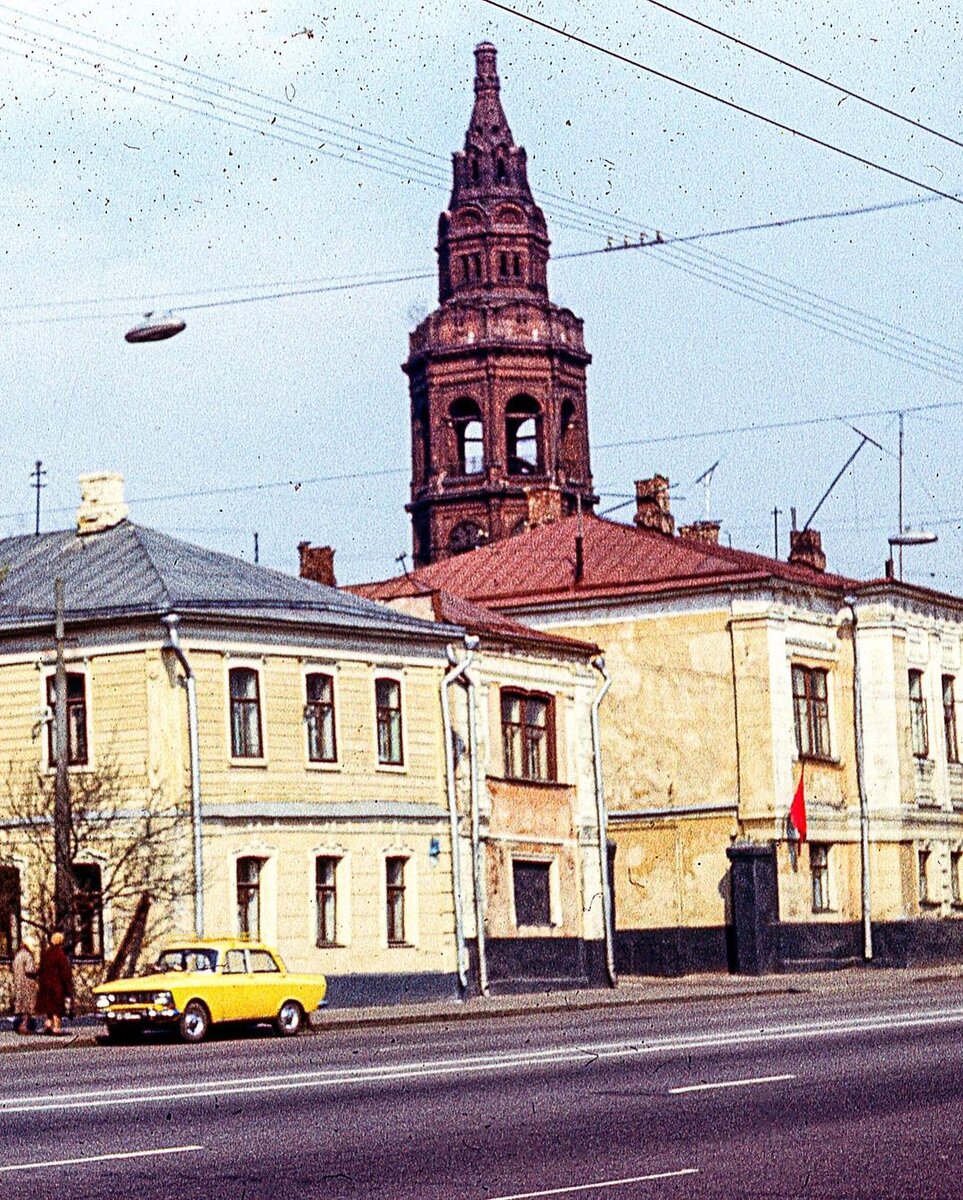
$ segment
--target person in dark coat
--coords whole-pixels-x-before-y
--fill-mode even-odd
[[[64,935],[56,931],[51,937],[49,943],[41,952],[37,981],[37,1014],[44,1016],[44,1031],[57,1036],[63,1036],[62,1020],[65,1014],[68,1000],[73,995],[72,969],[64,949]]]

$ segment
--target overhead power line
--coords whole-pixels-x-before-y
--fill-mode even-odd
[[[882,113],[963,149],[963,141],[878,102],[852,89],[846,87],[745,40],[711,25],[658,0],[645,0],[651,5],[778,64],[831,89],[848,98],[854,99]]]
[[[620,236],[624,244],[618,248],[652,249],[654,244],[671,247],[659,256],[666,266],[786,315],[892,359],[959,382],[952,374],[953,367],[963,362],[958,351],[854,309],[848,309],[775,276],[767,276],[732,259],[687,243],[723,235],[721,231],[661,238],[658,243],[640,234],[641,245],[619,231],[625,227],[625,219],[592,205],[547,193],[550,198],[545,207],[561,225],[605,238],[612,244]],[[134,72],[140,88],[135,94],[140,98],[170,105],[198,116],[318,153],[325,153],[309,135],[320,132],[300,120],[289,130],[284,115],[279,122],[276,115],[285,109],[268,96],[120,46],[122,52],[160,65],[175,74],[205,79],[230,92],[240,91],[265,102],[266,106],[244,103],[243,120],[236,120],[235,101],[205,87],[195,96],[193,82],[187,85],[189,91],[177,94],[204,105],[198,108],[171,100],[167,81],[144,73],[144,68],[113,58],[126,70]],[[429,165],[430,175],[412,169],[412,161],[395,160],[391,149],[370,159],[364,157],[369,147],[353,139],[352,148],[329,152],[338,159],[434,188],[447,188],[447,173],[437,174],[440,169]],[[98,64],[70,55],[71,61],[80,61],[93,70],[92,76],[75,70],[56,58],[39,59],[31,52],[31,60],[92,82],[129,92],[127,83],[104,78]],[[276,299],[340,289],[324,287],[288,288],[262,297]],[[929,202],[933,197],[919,198],[839,212],[840,216],[879,210],[886,206]],[[297,109],[316,119],[347,127],[347,123],[304,109]],[[77,37],[114,47],[118,44],[75,31]],[[615,250],[615,245],[574,253],[572,257]],[[262,296],[230,298],[225,304],[251,303]],[[63,317],[24,319],[24,323],[62,322]],[[422,277],[398,272],[391,282]],[[823,218],[820,213],[810,217],[788,218],[785,223]],[[411,144],[412,149],[430,160],[438,157]],[[65,57],[62,49],[55,45],[54,50],[45,47],[45,53]],[[404,144],[400,141],[377,134],[382,143]],[[778,221],[759,223],[758,228],[779,227]],[[111,320],[132,315],[126,312],[110,314]],[[213,96],[223,106],[212,113],[214,106]],[[355,280],[350,286],[375,286]],[[0,10],[20,12],[0,3]],[[75,43],[63,43],[88,54]],[[22,38],[15,38],[20,44],[31,45]],[[49,37],[30,31],[34,38]],[[42,22],[59,28],[57,22]],[[90,314],[83,314],[82,319],[93,319]],[[210,302],[203,307],[220,306]],[[5,54],[13,51],[0,47]],[[361,127],[350,126],[353,132]],[[755,227],[745,226],[743,232]]]
[[[963,204],[963,198],[947,191],[941,190],[896,170],[762,113],[679,78],[668,74],[601,44],[579,36],[568,30],[551,24],[496,0],[481,0],[486,4],[577,44],[724,106],[731,110],[760,121],[772,127],[839,155],[851,161],[878,171],[912,186],[955,203]]]

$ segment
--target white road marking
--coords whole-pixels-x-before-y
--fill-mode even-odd
[[[108,1161],[123,1160],[201,1151],[205,1148],[200,1145],[186,1145],[182,1146],[133,1151],[119,1152],[94,1156],[32,1162],[20,1164],[0,1165],[0,1172],[10,1172],[104,1162]]]
[[[669,1089],[669,1094],[673,1095],[722,1089],[743,1087],[791,1080],[796,1078],[796,1074],[783,1074],[779,1075],[713,1082],[705,1082],[698,1084],[677,1087]]]
[[[963,1008],[883,1015],[866,1019],[844,1019],[770,1028],[741,1029],[712,1033],[532,1050],[368,1067],[353,1067],[196,1081],[192,1080],[90,1091],[17,1096],[0,1099],[0,1114],[101,1108],[146,1103],[164,1103],[241,1094],[260,1094],[455,1075],[470,1075],[575,1064],[583,1067],[599,1060],[614,1060],[668,1053],[835,1037],[847,1033],[889,1032],[963,1023]]]
[[[495,1197],[490,1200],[533,1200],[533,1198],[553,1196],[606,1188],[618,1187],[640,1182],[655,1181],[699,1173],[695,1167],[678,1170],[627,1178],[595,1182],[586,1184],[515,1194],[509,1196]]]

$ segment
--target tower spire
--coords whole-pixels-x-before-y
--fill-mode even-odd
[[[406,370],[411,389],[413,476],[410,502],[417,566],[507,536],[518,529],[573,513],[579,503],[590,513],[597,499],[591,487],[584,371],[591,358],[584,349],[581,320],[550,302],[547,283],[549,240],[545,218],[529,187],[525,149],[516,145],[502,106],[495,45],[484,41],[475,48],[474,102],[463,147],[452,155],[453,183],[449,205],[438,224],[439,308],[412,333]]]

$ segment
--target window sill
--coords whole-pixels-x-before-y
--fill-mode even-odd
[[[252,757],[232,757],[228,760],[230,766],[245,769],[267,769],[270,761],[263,757],[258,758]]]
[[[403,763],[395,764],[378,762],[376,765],[376,770],[390,774],[405,774],[408,770],[407,764]]]
[[[921,911],[926,911],[930,912],[938,910],[942,907],[941,902],[937,900],[921,900],[919,906]]]
[[[348,948],[346,943],[334,942],[316,942],[316,948],[324,950],[340,949],[344,949]]]
[[[339,760],[306,760],[305,767],[307,771],[339,771],[343,769],[343,762]]]
[[[842,766],[842,759],[829,755],[797,754],[796,759],[798,763],[809,765],[824,766],[838,768]]]
[[[387,947],[389,950],[398,949],[416,949],[416,944],[405,941],[402,942],[392,941],[387,942]]]
[[[548,789],[567,789],[572,785],[553,779],[539,779],[507,776],[503,775],[486,775],[487,779],[500,783]]]

